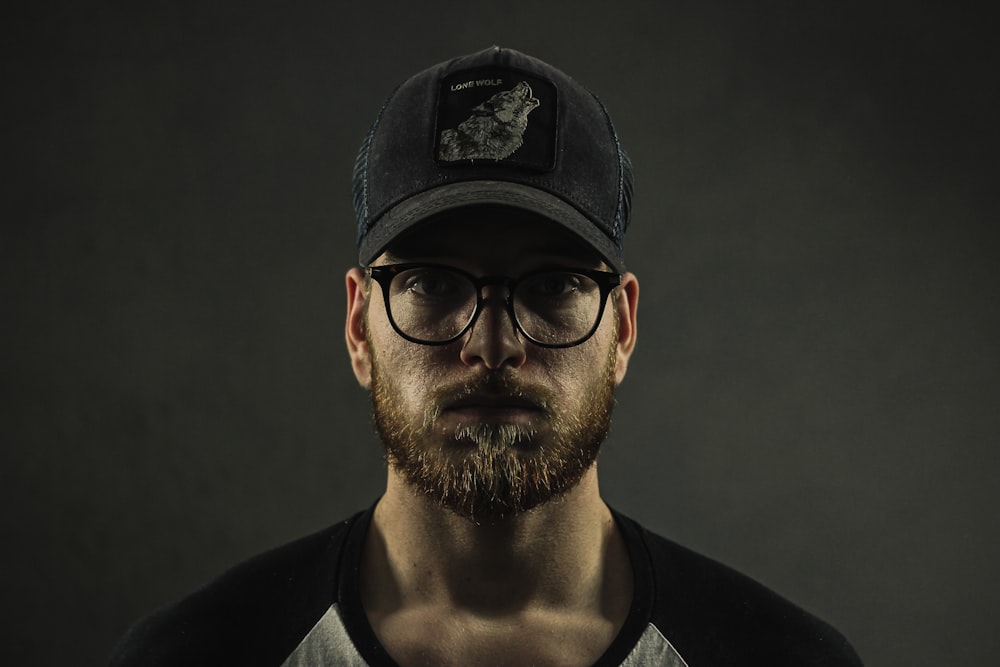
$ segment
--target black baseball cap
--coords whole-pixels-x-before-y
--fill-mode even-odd
[[[359,263],[369,265],[395,238],[438,213],[469,205],[489,204],[509,206],[537,213],[564,226],[588,243],[617,271],[624,271],[623,238],[629,223],[633,183],[632,169],[605,108],[593,94],[558,69],[516,50],[495,47],[441,63],[418,73],[400,85],[385,102],[363,142],[355,164],[353,180],[354,205],[358,223]]]

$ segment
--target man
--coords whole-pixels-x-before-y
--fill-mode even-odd
[[[593,95],[553,67],[513,50],[493,48],[432,67],[403,83],[383,106],[359,153],[353,181],[361,267],[347,272],[346,342],[356,379],[371,392],[376,427],[387,451],[388,475],[385,492],[372,508],[321,532],[255,558],[131,629],[112,661],[116,665],[634,665],[704,666],[737,665],[860,665],[852,649],[835,630],[747,578],[662,538],[609,509],[599,495],[596,458],[610,424],[614,388],[623,380],[636,342],[637,278],[624,269],[623,238],[629,222],[632,170],[604,108]]]

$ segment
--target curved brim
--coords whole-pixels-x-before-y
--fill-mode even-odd
[[[615,271],[625,272],[623,254],[611,238],[604,234],[596,224],[567,202],[549,193],[526,185],[504,181],[484,181],[480,180],[447,184],[412,196],[390,209],[378,219],[359,244],[359,262],[365,267],[385,250],[394,239],[417,224],[439,213],[466,206],[488,204],[505,205],[537,213],[561,225],[592,246]]]

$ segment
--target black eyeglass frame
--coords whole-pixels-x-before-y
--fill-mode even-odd
[[[402,263],[366,267],[366,273],[379,284],[390,323],[398,335],[413,343],[431,346],[441,346],[451,344],[463,336],[474,326],[482,310],[483,300],[483,288],[490,285],[503,285],[507,291],[505,302],[507,313],[518,332],[528,341],[540,347],[554,349],[574,347],[581,344],[594,335],[602,320],[608,298],[614,288],[622,283],[622,274],[592,269],[557,267],[550,267],[534,270],[516,278],[504,276],[490,276],[478,277],[455,267],[443,264],[425,263]],[[389,289],[393,278],[401,272],[417,268],[443,269],[462,275],[470,281],[475,288],[477,296],[476,306],[466,326],[453,337],[440,341],[428,341],[416,338],[403,332],[394,319],[390,305]],[[576,273],[594,280],[600,290],[601,296],[598,313],[590,330],[580,338],[566,343],[545,343],[534,338],[523,329],[514,311],[513,298],[516,287],[520,282],[538,275],[554,272]]]

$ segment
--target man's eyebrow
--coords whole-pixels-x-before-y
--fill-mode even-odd
[[[402,263],[410,259],[406,256],[393,253],[392,251],[386,250],[375,260],[381,259],[383,264],[391,264]]]

